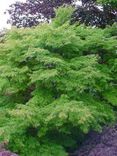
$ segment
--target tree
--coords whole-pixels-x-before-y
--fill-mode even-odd
[[[53,20],[51,24],[45,23],[33,28],[18,29],[14,28],[6,35],[4,43],[0,44],[0,106],[0,139],[8,142],[8,148],[22,156],[28,155],[33,156],[41,155],[39,156],[66,156],[69,149],[75,148],[85,135],[92,130],[98,131],[101,130],[102,126],[114,123],[116,119],[117,100],[116,93],[117,64],[116,57],[116,43],[117,43],[115,34],[116,30],[116,25],[103,29],[87,27],[83,25],[69,25],[69,19],[73,11],[73,8],[69,7],[67,8],[59,8],[56,18]]]
[[[42,22],[47,21],[49,22],[51,18],[55,17],[55,13],[54,9],[57,8],[62,5],[69,5],[73,4],[74,0],[41,0],[43,1],[37,0],[27,0],[26,3],[17,2],[11,5],[8,11],[10,15],[10,19],[9,21],[14,27],[14,25],[18,27],[29,27],[37,25]],[[107,0],[97,0],[99,1],[93,0],[81,0],[82,4],[79,6],[77,6],[77,8],[74,12],[72,16],[71,23],[73,23],[77,21],[81,23],[85,23],[87,25],[95,26],[104,28],[107,25],[112,25],[117,19],[117,12],[116,7],[117,9],[117,4],[116,0],[109,1]]]
[[[54,9],[62,5],[67,4],[71,4],[72,0],[41,0],[43,1],[37,0],[27,0],[25,3],[21,2],[17,2],[11,5],[8,11],[8,12],[10,15],[10,20],[8,22],[18,27],[29,27],[37,25],[42,22],[46,21],[50,22],[48,21],[55,16],[55,12]]]
[[[84,23],[89,26],[90,24],[90,26],[94,26],[104,28],[108,25],[112,25],[115,22],[117,22],[117,4],[116,0],[108,1],[110,0],[82,0],[82,5],[78,7],[75,11],[72,16],[72,21],[71,19],[72,23],[73,23],[77,21],[81,22],[79,23]]]

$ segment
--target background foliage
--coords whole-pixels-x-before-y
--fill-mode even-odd
[[[38,152],[42,156],[66,156],[68,151],[76,147],[87,133],[91,130],[101,130],[101,127],[105,125],[111,124],[116,121],[117,96],[116,94],[117,90],[116,86],[117,70],[117,60],[115,59],[117,54],[116,25],[113,25],[104,29],[88,27],[79,24],[69,25],[69,18],[73,12],[73,8],[69,7],[67,8],[61,8],[57,11],[57,15],[51,24],[41,24],[34,28],[30,28],[22,29],[12,28],[12,30],[7,33],[4,39],[0,44],[0,139],[8,142],[8,148],[21,155],[22,156],[37,156]]]
[[[13,4],[9,7],[8,12],[10,16],[10,18],[8,22],[12,24],[13,26],[22,27],[29,27],[34,26],[46,21],[49,22],[51,21],[51,18],[55,17],[55,8],[57,8],[63,5],[73,5],[75,6],[75,10],[72,15],[71,22],[72,23],[73,23],[77,21],[80,23],[84,23],[89,26],[94,26],[103,28],[107,26],[105,25],[111,25],[115,22],[117,22],[117,1],[115,0],[40,0],[26,0],[26,2],[25,3],[19,2],[17,2]],[[76,6],[75,4],[77,3],[78,5]]]

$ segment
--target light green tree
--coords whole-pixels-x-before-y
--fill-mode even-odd
[[[0,43],[0,135],[1,141],[5,140],[9,142],[8,147],[15,152],[19,153],[22,156],[38,156],[36,155],[45,156],[63,156],[67,155],[66,150],[69,148],[73,148],[77,146],[77,142],[86,134],[91,130],[101,130],[102,126],[114,123],[116,120],[117,96],[116,82],[117,74],[117,61],[115,58],[117,54],[116,48],[117,42],[115,34],[116,30],[116,25],[103,29],[87,27],[83,25],[77,26],[77,24],[73,25],[69,25],[69,16],[64,16],[70,9],[72,13],[72,8],[60,8],[57,12],[57,16],[51,24],[42,24],[33,28],[19,29],[13,28],[5,35],[4,42]]]

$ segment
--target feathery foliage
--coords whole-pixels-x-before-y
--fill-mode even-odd
[[[68,10],[72,10],[71,6],[70,8],[63,8],[57,11],[57,16],[51,24],[42,24],[34,28],[19,29],[13,28],[7,33],[4,39],[4,42],[0,43],[0,138],[2,142],[4,140],[9,142],[9,148],[23,156],[37,156],[38,154],[41,156],[67,156],[66,152],[68,148],[74,148],[80,140],[83,135],[88,133],[91,130],[100,130],[102,126],[113,123],[116,119],[117,97],[116,79],[117,77],[117,61],[115,58],[117,54],[117,42],[115,34],[116,30],[116,25],[103,29],[87,27],[83,25],[78,26],[76,25],[70,25],[68,17],[64,16]]]

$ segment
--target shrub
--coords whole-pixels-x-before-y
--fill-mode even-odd
[[[22,156],[28,155],[35,156],[39,153],[40,156],[60,156],[67,155],[64,149],[74,148],[80,140],[84,134],[86,134],[91,130],[100,130],[102,126],[113,123],[116,119],[116,109],[117,104],[116,89],[116,47],[117,42],[113,32],[116,30],[116,26],[114,25],[103,30],[98,28],[85,27],[85,26],[70,25],[68,21],[68,17],[62,20],[59,20],[64,17],[59,10],[56,17],[51,24],[42,24],[34,28],[19,29],[13,28],[6,35],[3,43],[0,44],[0,113],[0,135],[1,141],[4,140],[9,142],[9,148]],[[67,10],[67,9],[72,10],[71,8],[61,8],[64,14]]]

